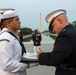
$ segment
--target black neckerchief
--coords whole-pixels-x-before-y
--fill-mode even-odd
[[[22,56],[24,52],[25,54],[26,52],[26,50],[23,43],[22,43],[14,33],[8,30],[4,31],[2,33],[0,33],[1,34],[4,32],[8,32],[9,33],[14,37],[17,39],[20,44],[22,48]]]

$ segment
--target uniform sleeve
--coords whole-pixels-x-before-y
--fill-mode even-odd
[[[39,41],[43,40],[42,39],[42,37],[40,33],[38,33],[39,35]]]
[[[14,48],[12,44],[13,43],[11,43],[7,41],[1,41],[0,44],[0,65],[4,71],[13,72],[22,71],[27,68],[27,64],[20,63],[19,60],[20,56],[18,59],[16,57],[18,57],[15,53],[14,49],[13,51]],[[17,51],[16,53],[18,53]],[[12,38],[11,37],[11,39],[12,39]],[[14,54],[15,54],[16,55],[14,55]],[[15,56],[15,59],[14,57]],[[17,59],[17,60],[16,61],[16,59]]]
[[[46,52],[48,53],[45,52],[40,54],[39,59],[39,63],[42,65],[46,65],[55,66],[59,65],[64,62],[65,62],[66,59],[70,56],[72,49],[73,45],[72,47],[72,43],[69,38],[65,37],[61,37],[57,39],[52,52]]]

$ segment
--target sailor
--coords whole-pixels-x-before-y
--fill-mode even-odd
[[[22,47],[19,41],[18,40],[16,33],[19,28],[20,30],[20,24],[21,24],[18,13],[16,11],[10,10],[5,11],[4,13],[0,14],[1,20],[2,23],[4,27],[0,33],[0,74],[3,75],[27,75],[26,70],[26,68],[30,67],[30,64],[25,63],[21,62],[19,61],[21,61],[22,53]]]

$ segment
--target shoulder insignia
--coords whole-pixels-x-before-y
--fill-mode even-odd
[[[37,35],[40,36],[40,34]]]
[[[0,42],[3,41],[11,42],[9,41],[11,40],[6,39],[1,39]]]

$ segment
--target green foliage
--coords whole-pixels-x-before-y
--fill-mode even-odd
[[[49,34],[50,38],[52,38],[54,41],[56,38],[56,36],[50,35]]]
[[[31,41],[32,37],[28,37],[28,38],[23,39],[23,41],[27,42]]]
[[[31,28],[27,28],[23,27],[22,29],[21,27],[21,34],[24,35],[32,34],[32,32],[33,32]]]
[[[76,29],[76,21],[73,21],[72,24],[75,29]]]

